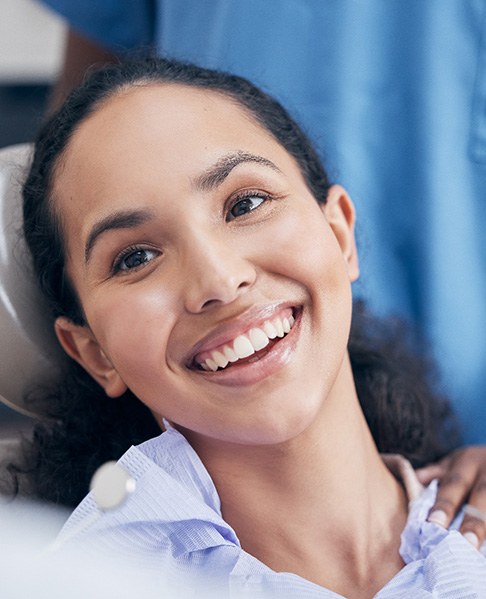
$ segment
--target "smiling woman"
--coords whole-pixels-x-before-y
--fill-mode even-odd
[[[448,408],[429,388],[426,362],[403,351],[396,335],[364,317],[359,305],[352,319],[351,283],[360,276],[354,233],[355,212],[350,198],[341,186],[331,185],[308,139],[277,102],[241,78],[175,62],[150,60],[107,68],[92,75],[43,129],[24,191],[25,231],[41,286],[51,303],[57,337],[70,358],[62,386],[42,399],[56,423],[39,427],[27,457],[37,496],[71,504],[80,500],[97,465],[126,451],[120,462],[139,484],[124,506],[92,523],[96,508],[89,496],[74,513],[64,533],[65,545],[76,542],[127,555],[176,590],[181,582],[208,586],[214,596],[369,596],[391,597],[431,587],[425,573],[433,564],[438,588],[445,582],[462,597],[471,596],[486,581],[485,559],[463,538],[425,520],[437,492],[433,484],[408,508],[407,490],[387,469],[378,451],[398,451],[419,465],[441,456],[447,450]]]

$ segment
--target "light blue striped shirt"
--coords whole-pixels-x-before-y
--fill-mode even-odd
[[[92,556],[94,549],[101,560],[118,556],[142,575],[145,581],[152,576],[155,590],[160,586],[162,597],[201,597],[203,588],[210,597],[268,597],[336,599],[341,596],[294,574],[274,571],[243,550],[235,533],[222,517],[218,493],[206,469],[190,445],[180,433],[169,426],[165,433],[139,446],[130,448],[119,462],[136,481],[136,490],[119,509],[101,514],[90,494],[78,507],[62,531],[58,540],[62,547],[88,547]],[[421,598],[477,599],[486,598],[486,559],[455,530],[447,530],[425,520],[436,495],[436,483],[432,484],[411,502],[408,520],[402,535],[400,553],[406,565],[377,595],[376,599]],[[461,520],[457,518],[452,528],[457,528]]]

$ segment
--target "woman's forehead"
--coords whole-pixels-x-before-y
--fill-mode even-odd
[[[157,132],[161,130],[167,132],[190,128],[203,128],[210,122],[217,122],[221,131],[224,127],[225,121],[229,120],[233,123],[252,129],[264,136],[270,135],[249,110],[233,98],[218,91],[180,84],[169,83],[135,85],[117,92],[105,100],[82,122],[73,136],[74,139],[88,126],[94,127],[100,132],[99,128],[108,129],[114,125],[113,132],[120,131],[124,128],[140,128],[141,132],[152,131]]]
[[[81,124],[72,137],[54,178],[53,196],[65,223],[67,218],[76,229],[83,228],[90,218],[97,218],[106,205],[144,203],[149,198],[180,197],[190,189],[192,183],[210,168],[231,157],[252,156],[251,163],[272,163],[281,171],[300,179],[301,173],[295,161],[271,134],[234,101],[220,93],[176,84],[138,86],[119,93],[105,102]]]
[[[152,151],[160,151],[160,146],[170,146],[174,155],[178,150],[184,153],[190,150],[210,150],[211,143],[232,144],[237,151],[239,144],[262,142],[279,147],[281,151],[286,152],[272,135],[257,120],[250,112],[231,97],[217,91],[178,84],[155,84],[151,83],[126,88],[103,101],[75,130],[59,163],[62,167],[80,168],[93,162],[95,154],[103,152],[115,155],[144,149],[148,155]],[[202,140],[207,140],[207,144],[198,144]]]
[[[54,180],[54,189],[59,180],[64,188],[69,181],[85,181],[87,175],[91,177],[103,170],[110,178],[118,172],[121,178],[139,162],[140,166],[152,164],[154,168],[175,169],[183,174],[184,167],[193,169],[195,173],[209,161],[217,160],[220,154],[239,151],[255,153],[271,154],[286,162],[294,163],[293,159],[274,137],[243,107],[232,99],[219,92],[177,84],[150,84],[126,89],[103,102],[75,131],[64,153]]]

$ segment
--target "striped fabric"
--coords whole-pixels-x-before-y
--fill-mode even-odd
[[[97,551],[102,565],[104,556],[108,559],[116,555],[123,564],[153,581],[153,589],[160,589],[160,597],[223,597],[256,599],[271,597],[303,599],[338,599],[340,595],[293,574],[273,571],[242,549],[234,531],[222,518],[219,498],[211,478],[191,446],[179,432],[169,426],[167,432],[137,447],[132,447],[119,462],[136,480],[136,490],[119,509],[101,515],[90,495],[75,510],[59,537],[57,547],[63,548],[88,549],[91,555]],[[433,482],[419,497],[411,501],[408,520],[402,535],[400,551],[406,565],[375,597],[379,599],[486,599],[486,559],[455,530],[448,531],[425,520],[436,495],[437,485]],[[451,527],[456,530],[461,521],[459,516]]]

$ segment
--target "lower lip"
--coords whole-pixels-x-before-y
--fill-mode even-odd
[[[197,373],[213,383],[232,387],[253,385],[276,373],[290,361],[295,350],[300,330],[301,312],[296,315],[295,322],[290,332],[284,337],[279,340],[269,351],[256,361],[252,362],[236,363],[224,369],[215,372],[201,371]]]

